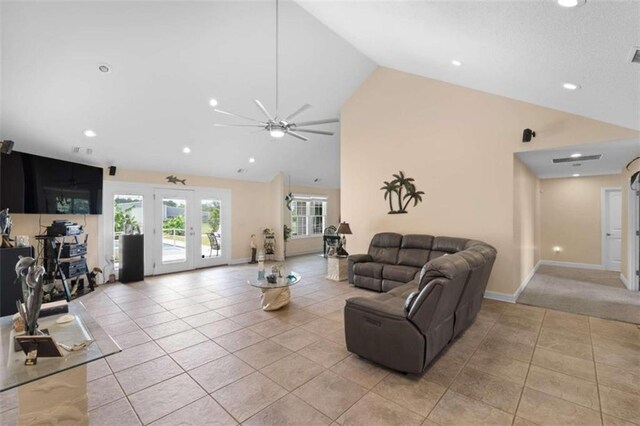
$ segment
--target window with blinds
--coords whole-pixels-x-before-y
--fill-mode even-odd
[[[299,195],[294,195],[294,199],[292,203],[291,217],[292,237],[298,237],[322,235],[327,222],[327,201],[326,197],[309,196]]]

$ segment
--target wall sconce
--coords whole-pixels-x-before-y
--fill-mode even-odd
[[[554,253],[556,253],[556,254],[560,252],[561,252],[561,247],[557,246],[554,246],[553,249]]]

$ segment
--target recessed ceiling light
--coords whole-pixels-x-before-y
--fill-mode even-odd
[[[568,90],[576,90],[580,88],[581,88],[581,86],[577,84],[573,83],[565,82],[567,83],[563,83],[562,87]]]
[[[216,99],[212,98],[209,101],[209,105],[212,107],[216,107],[218,105],[218,101]]]
[[[578,173],[571,175],[574,177],[580,177],[580,174],[576,174]]]
[[[582,154],[580,153],[574,153],[569,156],[572,158],[578,158],[582,156]]]
[[[182,153],[189,154],[191,151],[192,150],[188,147],[184,147],[182,151],[184,152]]]
[[[561,6],[568,8],[577,7],[575,6],[580,6],[586,3],[586,0],[557,0],[557,3]]]
[[[110,73],[111,71],[111,67],[107,64],[103,63],[98,65],[98,70],[103,73]]]
[[[97,136],[96,132],[90,129],[87,129],[83,131],[83,133],[84,135],[89,138],[93,138]]]
[[[254,157],[250,157],[249,160],[250,163],[255,163],[255,161],[256,161]]]
[[[462,62],[458,60],[453,60],[452,59],[451,64],[457,67],[460,67],[462,64]]]

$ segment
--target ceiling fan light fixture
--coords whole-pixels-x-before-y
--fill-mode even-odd
[[[285,135],[285,131],[282,128],[278,127],[273,127],[268,131],[270,132],[270,136],[274,138],[281,138]]]
[[[209,105],[212,107],[216,107],[218,105],[218,101],[214,98],[211,98],[209,101]]]
[[[557,0],[557,3],[561,6],[567,8],[571,8],[583,5],[586,3],[586,0]]]

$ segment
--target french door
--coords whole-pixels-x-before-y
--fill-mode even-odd
[[[219,190],[186,190],[157,188],[154,192],[155,203],[154,254],[153,274],[163,274],[229,263],[230,251],[229,195],[227,191]]]

